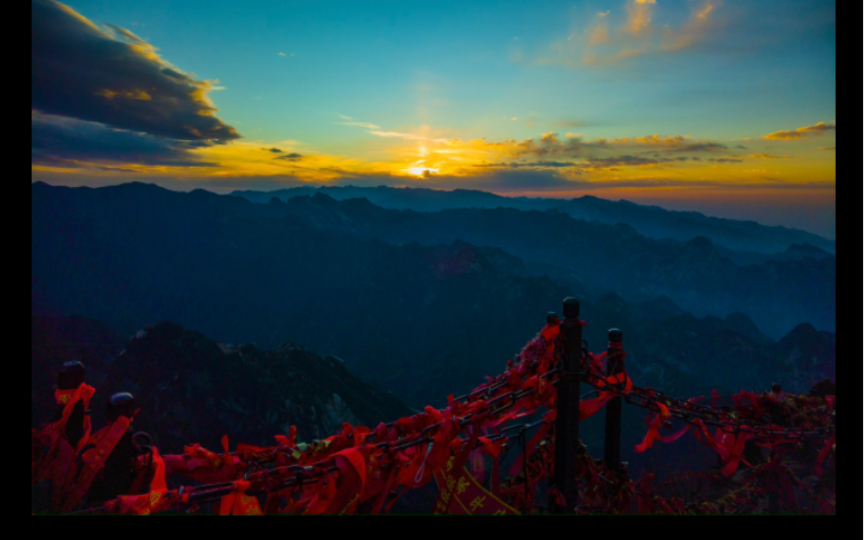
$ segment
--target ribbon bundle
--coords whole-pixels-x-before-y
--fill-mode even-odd
[[[139,464],[138,489],[146,493],[119,497],[100,508],[104,512],[145,514],[217,501],[220,514],[299,513],[386,513],[405,491],[422,486],[434,478],[440,490],[435,513],[513,513],[532,510],[534,493],[542,477],[551,478],[557,378],[560,352],[558,323],[549,323],[507,366],[507,370],[459,398],[448,396],[445,409],[426,407],[423,412],[372,428],[343,424],[341,433],[310,443],[296,442],[296,428],[276,437],[276,446],[262,447],[241,444],[231,453],[225,436],[221,455],[196,445],[186,446],[182,455],[160,455],[154,447],[152,464]],[[825,414],[833,412],[833,397],[802,403],[809,412],[792,412],[784,399],[743,392],[734,398],[739,416],[696,404],[696,400],[674,400],[652,390],[635,387],[625,372],[610,376],[604,375],[606,354],[584,353],[582,360],[583,380],[597,389],[598,397],[580,401],[580,421],[598,413],[612,397],[623,396],[633,403],[653,410],[646,422],[649,431],[635,451],[644,452],[657,441],[671,443],[694,427],[695,436],[718,453],[723,464],[722,474],[733,474],[742,460],[748,440],[771,448],[802,440],[804,430],[826,425]],[[581,493],[582,507],[602,511],[626,511],[637,486],[594,461],[585,453],[577,469],[587,485]],[[124,427],[111,425],[86,440],[94,447],[82,454],[81,472],[68,460],[64,462],[66,477],[84,478],[78,483],[57,481],[58,508],[70,512],[81,502],[94,469],[97,473],[106,447],[99,443]],[[34,434],[34,478],[47,477],[55,452],[37,456],[36,447],[48,444],[63,446],[50,436],[61,431],[55,423]],[[523,448],[503,482],[499,477],[501,452],[513,446],[517,438]],[[168,491],[166,480],[177,473],[204,485]],[[795,433],[765,421],[774,414],[795,417]],[[664,437],[660,432],[674,416],[689,421],[684,429]],[[537,413],[544,407],[548,411],[531,426],[508,426],[508,422]],[[826,461],[833,448],[833,432],[817,432],[830,440],[820,454],[820,464]],[[483,488],[486,458],[492,461],[490,489]],[[528,441],[527,428],[540,428]],[[267,495],[262,508],[256,495]],[[82,390],[75,399],[83,399],[88,391]],[[718,426],[712,435],[706,424]],[[513,437],[513,428],[522,429]]]

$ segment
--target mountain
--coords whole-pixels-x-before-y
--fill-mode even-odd
[[[511,209],[449,211],[430,214],[382,209],[364,200],[336,201],[324,195],[259,204],[206,192],[178,193],[140,184],[97,189],[61,188],[33,184],[32,289],[33,313],[81,314],[104,321],[126,333],[169,319],[223,343],[255,342],[263,350],[289,341],[344,360],[348,370],[393,392],[413,408],[443,405],[446,396],[467,391],[498,372],[544,324],[546,311],[559,309],[563,297],[573,294],[584,300],[585,336],[595,351],[604,349],[608,327],[623,328],[634,373],[649,384],[686,396],[716,388],[725,393],[760,388],[784,377],[783,361],[776,344],[744,310],[730,309],[726,318],[694,316],[681,308],[672,294],[643,292],[637,301],[622,294],[592,292],[531,273],[531,264],[497,247],[478,247],[484,238],[503,241],[540,255],[571,257],[562,271],[593,279],[605,276],[637,293],[656,274],[659,283],[715,284],[718,299],[730,294],[731,285],[761,287],[769,291],[746,290],[757,301],[783,303],[782,298],[770,299],[770,286],[789,286],[787,265],[814,264],[818,261],[772,262],[755,270],[766,273],[749,282],[740,268],[718,256],[707,238],[683,244],[645,239],[628,226],[581,222],[559,212],[524,212]],[[440,241],[460,231],[473,233],[475,241],[427,245],[409,239],[423,232],[425,241]],[[834,365],[827,348],[815,353],[825,365]],[[798,287],[796,297],[818,296],[820,288],[807,292]]]
[[[314,350],[344,358],[349,369],[381,383],[415,406],[424,406],[500,370],[502,359],[512,358],[536,332],[550,305],[557,305],[568,292],[548,279],[520,275],[521,261],[501,251],[460,243],[428,247],[415,243],[399,246],[316,230],[289,217],[268,218],[254,205],[240,199],[205,193],[177,193],[142,185],[93,190],[35,186],[33,200],[32,304],[34,312],[83,313],[127,332],[168,319],[199,330],[221,342],[256,342],[264,349],[285,342],[301,343]]]
[[[625,200],[613,201],[590,196],[571,199],[557,199],[506,197],[480,191],[459,189],[450,191],[415,188],[328,186],[319,188],[301,187],[267,191],[237,190],[230,194],[264,204],[274,197],[285,200],[298,196],[311,196],[318,192],[340,200],[355,198],[365,198],[379,206],[395,209],[408,209],[427,212],[461,208],[512,208],[522,210],[541,210],[557,209],[577,219],[612,224],[622,223],[631,226],[642,235],[652,238],[670,238],[685,242],[696,236],[703,236],[728,249],[771,254],[784,251],[793,244],[808,244],[831,253],[835,251],[834,241],[801,230],[777,226],[765,226],[755,222],[712,217],[696,212],[671,211],[655,206],[640,205]]]
[[[824,379],[836,381],[836,335],[830,332],[818,331],[811,325],[807,323],[803,323],[795,328],[780,340],[777,346],[787,384],[794,388],[801,388],[812,385]]]
[[[784,251],[772,254],[731,250],[720,245],[715,246],[722,255],[740,266],[759,264],[772,260],[788,262],[801,260],[808,258],[819,260],[831,257],[833,254],[810,244],[805,243],[803,244],[793,244]]]
[[[326,437],[340,430],[342,422],[375,426],[382,421],[390,421],[412,413],[396,396],[375,385],[365,383],[349,372],[339,358],[319,355],[299,345],[287,343],[265,352],[250,344],[234,345],[216,343],[203,335],[170,322],[161,322],[137,333],[122,350],[106,362],[76,355],[69,349],[57,350],[49,357],[41,356],[33,361],[34,371],[54,373],[64,360],[81,359],[88,369],[88,382],[97,389],[92,406],[93,425],[98,426],[105,424],[104,405],[110,395],[122,391],[132,392],[141,410],[135,418],[135,428],[148,432],[163,451],[181,452],[184,444],[198,442],[211,449],[219,449],[221,436],[227,434],[234,445],[239,442],[260,445],[272,445],[275,434],[287,434],[290,425],[297,425],[300,441]],[[62,331],[40,332],[38,343],[43,349],[62,342]],[[34,379],[32,394],[48,404],[52,385]],[[70,329],[71,318],[49,321],[53,329]],[[52,411],[33,414],[44,422]],[[104,371],[102,377],[91,377],[93,370]],[[40,319],[39,326],[46,326],[46,320]]]
[[[297,219],[320,230],[382,240],[397,245],[415,241],[430,246],[460,240],[476,245],[496,247],[523,259],[527,273],[547,276],[573,290],[613,291],[636,301],[666,294],[683,308],[697,315],[723,316],[738,311],[746,313],[772,337],[778,338],[805,320],[824,329],[833,330],[835,322],[835,257],[826,253],[821,257],[767,259],[757,264],[737,265],[722,254],[709,238],[698,236],[683,243],[672,240],[658,241],[641,235],[631,227],[578,220],[556,210],[524,211],[506,208],[486,209],[460,209],[425,212],[383,209],[364,199],[336,200],[319,192],[312,196],[295,197],[284,203],[274,198],[266,207]]]

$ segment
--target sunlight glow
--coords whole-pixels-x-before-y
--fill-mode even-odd
[[[412,175],[419,176],[421,177],[433,173],[438,173],[439,169],[435,168],[419,167],[413,167],[402,170]]]

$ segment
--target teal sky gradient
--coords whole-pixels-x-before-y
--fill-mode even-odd
[[[787,2],[725,2],[716,10],[723,15],[723,27],[691,49],[670,53],[656,53],[594,67],[574,68],[558,64],[532,65],[555,41],[564,40],[573,29],[588,28],[598,13],[607,11],[613,24],[626,16],[623,1],[563,2],[363,2],[110,1],[71,1],[68,5],[95,22],[109,22],[129,29],[157,47],[161,57],[202,79],[218,79],[225,89],[210,93],[222,119],[248,139],[299,139],[327,150],[372,136],[355,127],[338,125],[340,114],[381,126],[384,131],[406,131],[425,125],[467,138],[499,137],[529,138],[548,131],[580,133],[611,138],[649,134],[683,134],[716,139],[742,138],[835,119],[835,23],[833,2],[798,0]],[[659,0],[653,22],[674,27],[685,23],[694,1]]]

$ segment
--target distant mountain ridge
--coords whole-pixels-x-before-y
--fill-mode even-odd
[[[829,330],[834,328],[834,291],[835,257],[815,248],[798,250],[800,259],[791,247],[783,256],[760,257],[758,263],[737,265],[723,255],[709,238],[698,236],[686,242],[647,239],[630,226],[579,220],[557,210],[525,211],[501,207],[493,209],[456,209],[430,212],[384,209],[364,199],[336,200],[318,191],[314,196],[293,197],[286,202],[273,198],[267,206],[268,211],[289,215],[318,229],[370,239],[377,239],[398,245],[416,241],[425,245],[446,244],[458,239],[475,245],[496,247],[523,259],[527,273],[544,274],[573,290],[597,291],[612,290],[632,300],[667,295],[685,309],[697,315],[722,316],[735,310],[747,313],[772,336],[779,337],[797,324],[807,321]],[[749,255],[725,250],[733,256],[746,259]]]
[[[761,333],[746,314],[699,318],[684,312],[669,295],[633,302],[611,293],[591,296],[577,286],[530,273],[530,264],[501,249],[460,241],[441,242],[454,231],[443,224],[513,242],[555,256],[555,242],[567,241],[562,254],[595,252],[586,260],[595,276],[616,271],[658,273],[661,280],[739,279],[723,274],[743,271],[714,252],[710,239],[698,239],[685,245],[646,239],[627,226],[578,221],[560,212],[526,212],[510,209],[445,211],[437,215],[382,209],[365,200],[336,201],[322,194],[263,205],[203,191],[180,193],[138,184],[96,189],[58,188],[36,183],[32,188],[32,312],[81,313],[130,332],[166,319],[197,329],[221,342],[257,342],[264,348],[291,341],[345,359],[346,368],[393,391],[411,406],[438,405],[444,396],[468,391],[486,376],[497,372],[541,328],[545,314],[570,293],[582,298],[590,350],[603,350],[609,326],[624,328],[635,374],[677,393],[690,394],[713,388],[730,392],[764,385],[767,379],[782,379],[785,369],[775,341]],[[759,275],[753,283],[762,288],[778,275],[799,301],[805,291],[782,275],[825,262],[808,259],[791,263],[772,262],[745,270]],[[806,377],[812,365],[834,366],[828,349],[813,355],[804,342],[793,362]],[[409,238],[424,233],[438,245],[424,245]],[[810,290],[818,301],[826,293]],[[600,257],[619,262],[610,267]],[[758,287],[744,293],[757,296]]]
[[[378,206],[395,209],[408,209],[427,212],[460,208],[513,208],[523,210],[540,210],[557,209],[579,219],[597,221],[610,224],[623,223],[635,228],[640,234],[653,238],[669,238],[685,241],[697,236],[704,236],[729,249],[771,254],[785,251],[791,245],[808,243],[829,253],[834,253],[837,245],[834,241],[805,231],[779,226],[767,226],[754,222],[706,216],[700,212],[667,210],[656,206],[639,205],[626,200],[614,201],[588,196],[571,199],[558,199],[507,197],[481,191],[458,189],[450,191],[421,188],[366,187],[342,186],[308,187],[303,186],[270,191],[236,190],[229,194],[245,198],[253,202],[266,203],[274,197],[284,200],[299,196],[312,196],[316,193],[322,193],[339,200],[354,198],[365,198]]]
[[[424,245],[447,244],[459,239],[475,245],[497,247],[523,260],[521,272],[525,275],[547,275],[573,293],[612,290],[634,301],[665,294],[693,314],[722,316],[735,310],[749,314],[762,329],[777,339],[799,323],[807,322],[831,331],[835,323],[835,257],[829,255],[817,260],[810,256],[788,261],[768,260],[758,265],[736,266],[701,236],[684,243],[646,238],[631,227],[579,220],[557,210],[523,211],[508,208],[443,210],[438,212],[420,212],[383,209],[362,198],[337,201],[322,193],[288,199],[287,203],[272,197],[270,204],[253,204],[242,198],[217,195],[201,189],[181,194],[150,185],[132,183],[104,188],[56,188],[38,183],[33,185],[34,201],[46,207],[40,213],[62,215],[74,210],[87,224],[89,212],[102,217],[102,228],[121,226],[148,205],[156,214],[143,216],[146,221],[169,215],[173,221],[155,220],[148,234],[156,238],[171,238],[190,249],[178,249],[175,262],[184,261],[213,233],[192,217],[203,211],[216,231],[231,227],[230,221],[239,219],[259,229],[265,223],[279,223],[277,230],[283,231],[286,226],[338,235],[343,243],[350,236],[397,245],[419,242]],[[140,249],[145,253],[157,248],[142,237]],[[34,220],[33,231],[40,231],[45,224]],[[127,245],[118,245],[119,254],[134,248]],[[33,300],[38,307],[38,294]]]

